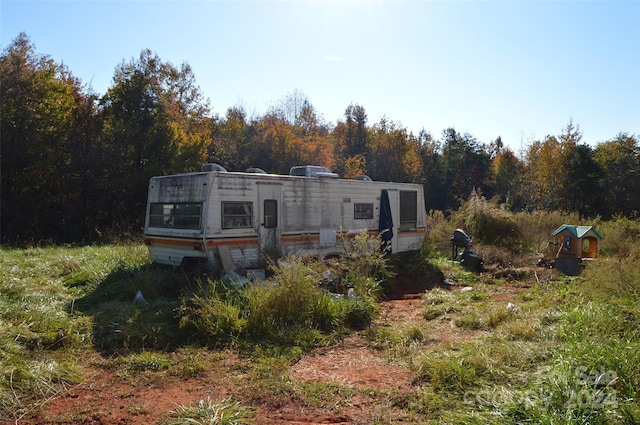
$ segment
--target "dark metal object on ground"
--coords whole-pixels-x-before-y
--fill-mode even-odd
[[[467,250],[471,249],[473,237],[469,235],[462,229],[455,229],[451,238],[452,254],[452,259],[455,259],[458,255],[458,248],[463,248],[463,250]]]
[[[473,244],[473,238],[462,229],[455,229],[451,238],[452,256],[452,260],[459,260],[461,265],[468,270],[478,272],[483,272],[483,260],[475,253],[470,250]],[[458,256],[458,251],[459,247],[463,249],[462,253]]]

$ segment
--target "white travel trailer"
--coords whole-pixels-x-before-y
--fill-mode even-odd
[[[262,266],[265,255],[276,257],[295,253],[300,255],[309,254],[322,259],[340,255],[343,238],[352,237],[364,230],[372,235],[380,235],[392,253],[419,250],[426,232],[426,215],[422,185],[415,184],[341,179],[331,173],[322,173],[316,177],[267,174],[263,172],[226,172],[222,166],[207,163],[200,172],[154,177],[150,179],[145,224],[145,241],[152,261],[161,264],[179,266],[191,263],[206,262],[215,270],[229,272],[236,268],[253,268]]]

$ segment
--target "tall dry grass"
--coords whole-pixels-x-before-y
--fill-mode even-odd
[[[430,211],[427,217],[428,232],[425,242],[429,253],[448,256],[451,252],[450,240],[454,229],[461,228],[473,237],[474,250],[483,252],[489,261],[502,264],[518,264],[523,260],[516,257],[524,256],[530,263],[530,254],[544,253],[553,239],[552,232],[563,224],[589,225],[599,223],[597,220],[582,220],[575,214],[568,214],[556,211],[552,212],[535,211],[531,212],[512,212],[495,200],[488,200],[475,192],[466,200],[461,202],[460,209],[447,215],[440,211]]]

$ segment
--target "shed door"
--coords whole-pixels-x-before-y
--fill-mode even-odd
[[[258,182],[258,207],[259,213],[258,234],[260,254],[270,258],[277,258],[282,254],[281,243],[281,184],[276,183]]]

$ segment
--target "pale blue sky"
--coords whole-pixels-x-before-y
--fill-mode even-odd
[[[260,115],[294,90],[304,93],[325,120],[335,125],[350,103],[363,105],[373,126],[383,115],[417,134],[423,128],[439,138],[444,128],[453,127],[461,133],[468,132],[486,144],[499,136],[516,152],[533,140],[559,134],[572,118],[583,133],[583,141],[593,145],[616,136],[620,132],[640,135],[640,1],[557,1],[535,2],[511,1],[254,1],[0,1],[0,43],[3,49],[23,30],[35,45],[37,51],[67,65],[74,75],[103,95],[111,84],[115,67],[136,57],[147,47],[166,62],[191,64],[198,84],[214,112],[224,116],[228,107],[242,104],[249,114]]]

